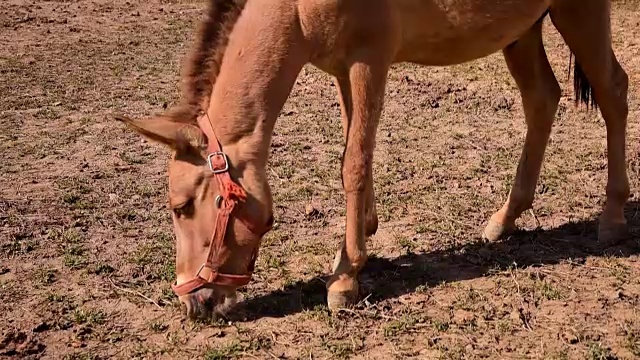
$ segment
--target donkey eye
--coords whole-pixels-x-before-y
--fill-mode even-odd
[[[189,199],[189,200],[182,204],[173,208],[173,212],[178,216],[191,216],[193,213],[194,208],[194,204],[193,199]]]

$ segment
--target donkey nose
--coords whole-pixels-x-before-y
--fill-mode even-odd
[[[215,298],[211,289],[201,289],[193,293],[180,297],[180,301],[186,306],[186,314],[188,318],[193,320],[198,319],[206,319],[211,318],[214,314],[213,310],[215,306]]]
[[[192,297],[189,295],[185,295],[180,298],[181,303],[183,304],[186,311],[186,314],[189,319],[194,319],[195,317],[195,308],[193,304],[192,303]]]

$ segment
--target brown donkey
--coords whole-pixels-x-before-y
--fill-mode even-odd
[[[439,67],[473,60],[501,50],[520,91],[528,130],[512,189],[504,206],[489,219],[483,236],[494,241],[514,230],[516,218],[532,205],[535,187],[561,92],[543,49],[542,20],[547,13],[576,57],[575,78],[576,101],[598,106],[606,123],[608,147],[608,180],[605,206],[599,221],[599,240],[609,242],[626,235],[624,208],[629,192],[625,160],[625,142],[628,78],[612,51],[610,35],[610,0],[456,0],[353,0],[349,1],[285,0],[210,0],[210,9],[183,72],[182,102],[165,114],[145,121],[118,117],[142,135],[166,145],[174,151],[169,166],[169,197],[177,243],[176,284],[172,287],[187,307],[188,316],[207,316],[225,311],[235,300],[235,289],[250,281],[261,238],[272,223],[272,199],[265,171],[274,124],[303,65],[310,63],[334,76],[339,86],[345,142],[341,175],[346,198],[346,236],[334,262],[333,274],[328,284],[328,306],[333,309],[353,304],[358,294],[358,274],[367,260],[366,239],[378,230],[372,174],[373,151],[388,70],[393,63],[409,62]]]

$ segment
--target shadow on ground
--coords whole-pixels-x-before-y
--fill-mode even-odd
[[[550,230],[521,231],[503,241],[490,243],[478,238],[471,242],[439,251],[409,254],[393,259],[370,257],[361,275],[362,294],[368,297],[368,301],[373,303],[413,292],[420,286],[431,286],[446,282],[452,282],[485,276],[492,271],[508,269],[513,266],[520,268],[556,264],[563,261],[571,261],[578,264],[583,263],[588,256],[601,256],[626,257],[640,253],[640,202],[634,201],[627,204],[626,215],[629,224],[630,236],[628,240],[613,246],[603,245],[597,241],[597,219],[586,221],[568,223]],[[238,315],[246,322],[263,317],[280,317],[293,314],[325,304],[327,277],[294,283],[282,290],[248,299],[243,305]]]

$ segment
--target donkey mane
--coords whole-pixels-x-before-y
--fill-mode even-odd
[[[176,122],[195,123],[198,115],[206,110],[217,78],[219,74],[222,61],[229,38],[234,26],[243,10],[247,0],[209,0],[208,12],[199,27],[193,44],[183,64],[181,72],[182,83],[180,103],[168,111],[165,116]]]

